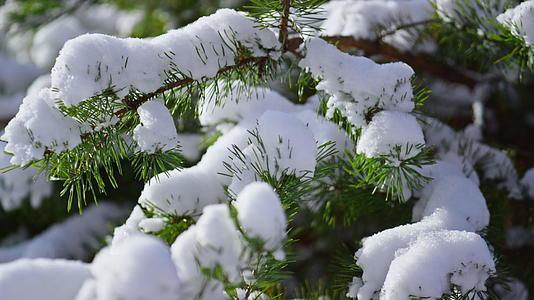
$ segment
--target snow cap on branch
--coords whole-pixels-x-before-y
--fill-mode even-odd
[[[233,172],[235,172],[230,185],[229,190],[236,195],[248,184],[259,179],[257,175],[258,171],[265,171],[278,180],[284,174],[293,174],[298,177],[306,176],[311,178],[314,173],[316,164],[317,146],[314,138],[310,130],[299,120],[286,113],[274,111],[266,111],[257,121],[256,136],[250,138],[249,145],[238,154],[239,158],[234,160]]]
[[[395,154],[394,149],[396,146],[400,147],[399,159],[408,159],[418,154],[420,150],[417,146],[425,143],[422,129],[413,115],[407,113],[395,111],[389,111],[385,110],[377,113],[372,119],[368,126],[363,127],[361,136],[358,141],[357,146],[357,153],[363,153],[368,157],[376,157],[382,155],[390,155]]]
[[[265,249],[269,251],[273,251],[278,250],[281,246],[281,242],[285,239],[287,223],[285,213],[278,196],[271,187],[267,183],[259,182],[254,182],[247,185],[239,194],[236,200],[235,206],[238,212],[238,218],[240,226],[249,237],[262,239]]]
[[[164,173],[158,175],[147,182],[139,199],[139,204],[144,207],[150,209],[155,209],[156,212],[160,211],[180,216],[185,215],[196,217],[206,205],[218,203],[224,196],[224,191],[223,186],[219,183],[215,174],[206,171],[198,165],[189,168],[181,169],[177,169]]]
[[[408,248],[397,250],[394,261],[392,261],[381,291],[381,299],[387,300],[410,299],[414,296],[425,298],[437,299],[445,293],[450,293],[451,284],[457,286],[463,295],[473,291],[486,291],[485,280],[495,271],[495,267],[492,256],[484,239],[475,233],[462,231],[441,231],[422,235],[415,240]]]
[[[100,251],[95,258],[91,266],[91,271],[94,277],[94,292],[95,298],[101,300],[124,299],[180,299],[180,282],[167,245],[157,238],[145,235],[138,235],[118,244],[111,246]]]
[[[25,97],[17,115],[6,125],[5,132],[1,138],[8,142],[4,150],[14,155],[11,159],[11,163],[17,165],[23,165],[33,160],[40,159],[43,157],[46,150],[59,152],[74,148],[81,142],[79,124],[73,119],[62,114],[54,105],[54,101],[52,97],[52,92],[48,89],[43,89],[36,94],[31,94]]]
[[[113,88],[119,97],[125,97],[132,88],[145,93],[156,91],[167,77],[167,72],[178,72],[195,80],[214,77],[220,69],[234,64],[237,55],[235,43],[241,43],[250,50],[254,57],[273,55],[278,58],[278,43],[272,31],[256,29],[254,21],[240,13],[229,9],[221,9],[214,14],[200,19],[184,28],[174,30],[149,40],[129,38],[123,39],[100,34],[89,34],[78,37],[67,42],[61,51],[52,70],[52,87],[57,89],[56,98],[61,100],[68,106],[78,104],[83,100],[95,95],[108,88]]]
[[[518,37],[524,40],[527,45],[534,45],[534,1],[530,0],[531,1],[525,1],[521,3],[515,7],[507,10],[503,13],[497,16],[497,20],[502,24],[510,28],[511,32]]]
[[[172,150],[178,146],[178,136],[172,116],[162,100],[157,99],[146,102],[137,109],[140,119],[140,124],[133,130],[133,137],[142,151],[148,153],[153,153],[157,150],[166,151]]]
[[[323,91],[329,95],[327,117],[332,117],[337,108],[352,124],[359,128],[366,124],[366,115],[371,109],[378,108],[406,112],[412,111],[414,107],[412,100],[413,94],[410,80],[414,72],[407,64],[400,62],[384,64],[378,64],[366,57],[354,56],[341,52],[334,46],[319,38],[314,38],[307,41],[306,46],[306,57],[299,62],[299,66],[308,70],[319,82],[317,89]]]

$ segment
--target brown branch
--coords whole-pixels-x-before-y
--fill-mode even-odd
[[[417,70],[448,81],[465,85],[472,89],[476,86],[479,80],[465,71],[451,65],[432,61],[423,55],[416,55],[409,53],[403,52],[389,44],[379,40],[355,39],[351,37],[337,36],[324,37],[325,40],[336,44],[341,51],[346,51],[356,49],[363,50],[366,56],[379,55],[386,61],[392,62],[395,61],[401,61],[405,62]]]
[[[281,21],[280,26],[279,36],[279,40],[282,45],[284,45],[284,50],[286,47],[286,43],[288,39],[289,25],[288,27],[289,21],[291,2],[291,0],[281,0],[282,2],[283,9]]]

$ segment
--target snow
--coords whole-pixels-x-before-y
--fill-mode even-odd
[[[172,258],[177,267],[178,276],[183,282],[183,292],[187,300],[194,298],[204,291],[201,299],[225,299],[221,283],[205,276],[200,272],[200,268],[214,269],[218,265],[231,282],[240,282],[240,258],[243,247],[239,234],[231,217],[228,206],[224,204],[206,206],[197,224],[190,227],[178,237],[171,247]]]
[[[410,24],[425,21],[432,18],[433,12],[431,4],[428,0],[402,0],[398,1],[376,0],[359,1],[355,0],[346,0],[344,1],[333,1],[329,2],[323,6],[325,13],[325,20],[321,26],[323,30],[322,35],[329,36],[351,36],[357,39],[367,39],[372,40],[377,39],[379,35],[382,31],[386,32],[394,29],[404,24]],[[385,36],[385,41],[404,51],[413,51],[416,45],[421,42],[419,34],[414,30],[398,30],[395,33]],[[425,47],[430,50],[436,47],[429,44]]]
[[[501,300],[529,300],[529,292],[527,288],[524,283],[515,278],[511,278],[509,281],[502,284],[498,284],[494,289]]]
[[[234,204],[237,210],[239,223],[248,237],[258,238],[264,242],[264,248],[269,251],[275,251],[281,247],[281,242],[286,238],[286,232],[287,222],[284,210],[278,197],[274,190],[267,183],[259,182],[255,182],[247,185],[239,194]]]
[[[15,154],[10,161],[13,165],[23,165],[33,160],[41,159],[44,155],[45,150],[59,152],[74,148],[81,142],[80,135],[80,129],[76,121],[68,117],[64,116],[56,109],[50,106],[53,102],[50,89],[43,89],[37,94],[31,94],[25,97],[18,113],[7,125],[4,133],[1,138],[9,143],[5,146],[5,151]]]
[[[231,177],[222,175],[228,173],[223,163],[224,161],[229,159],[230,153],[229,149],[235,146],[243,150],[247,145],[247,141],[250,136],[249,131],[254,129],[255,121],[247,119],[242,121],[220,137],[219,137],[215,143],[208,148],[197,165],[199,168],[203,169],[206,173],[217,174],[217,179],[221,185],[229,185],[231,182]]]
[[[230,214],[230,210],[226,204],[209,205],[203,209],[203,213],[196,225],[196,241],[198,245],[199,257],[199,262],[201,267],[212,269],[219,265],[227,276],[231,282],[239,282],[240,278],[239,273],[240,261],[243,245],[234,222]]]
[[[471,290],[480,291],[486,290],[485,282],[491,273],[495,271],[495,266],[490,252],[483,238],[473,232],[457,231],[441,231],[420,236],[408,249],[397,250],[395,259],[391,263],[388,273],[381,291],[380,298],[385,300],[410,299],[415,296],[426,298],[437,299],[450,290],[451,284],[458,286],[463,295]]]
[[[243,82],[239,81],[234,81],[231,86],[231,90],[225,95],[216,94],[218,90],[220,93],[223,88],[223,83],[215,82],[209,86],[204,94],[204,98],[200,100],[199,113],[200,111],[199,120],[203,126],[210,126],[217,125],[224,122],[239,122],[245,118],[258,119],[266,110],[273,110],[290,113],[299,110],[298,106],[292,103],[275,91],[264,87],[251,88],[247,88]]]
[[[124,97],[133,88],[145,93],[151,92],[159,88],[166,77],[166,73],[175,69],[186,76],[196,80],[213,77],[223,67],[233,65],[236,53],[230,47],[235,39],[250,48],[254,56],[264,56],[276,53],[279,46],[274,34],[268,30],[257,30],[253,21],[241,14],[229,9],[221,9],[214,14],[200,19],[184,28],[174,30],[149,40],[145,40],[130,38],[122,39],[100,34],[87,34],[68,41],[61,51],[52,70],[52,87],[57,88],[56,98],[60,99],[68,106],[78,104],[83,100],[95,95],[108,88],[112,87],[119,97]]]
[[[266,171],[274,178],[278,179],[284,174],[293,174],[298,177],[313,177],[316,164],[317,146],[314,138],[310,131],[303,123],[286,113],[274,111],[266,111],[257,121],[257,125],[255,133],[260,138],[249,137],[249,145],[242,149],[242,152],[238,154],[233,158],[231,163],[234,171],[232,182],[228,188],[232,193],[236,195],[249,183],[258,179],[257,171]]]
[[[133,137],[142,151],[151,154],[155,153],[156,150],[167,151],[175,149],[178,145],[178,137],[172,116],[162,100],[156,99],[145,102],[137,109],[140,119],[140,124],[133,130]]]
[[[394,150],[396,145],[400,147],[399,158],[401,160],[408,159],[418,154],[420,150],[417,145],[425,144],[425,142],[422,130],[416,119],[413,115],[407,113],[395,111],[389,111],[385,110],[377,113],[372,119],[368,126],[364,127],[357,144],[357,153],[362,153],[371,158],[386,155],[393,155],[397,153]]]
[[[11,300],[15,299],[20,300],[48,299],[61,300],[70,300],[75,299],[77,293],[84,281],[90,278],[90,272],[87,264],[75,261],[43,259],[21,259],[16,261],[4,264],[0,264],[0,300]]]
[[[91,251],[99,248],[102,244],[101,240],[105,235],[109,233],[109,225],[122,219],[125,214],[124,208],[113,204],[103,202],[97,206],[93,206],[85,210],[82,215],[75,215],[60,223],[55,224],[43,232],[29,240],[13,246],[0,248],[0,262],[5,262],[21,258],[57,258],[86,259],[90,257]]]
[[[162,299],[180,299],[180,282],[167,245],[163,241],[151,236],[140,235],[130,238],[122,243],[105,248],[98,253],[90,267],[94,280],[94,292],[98,300],[125,299]]]
[[[462,11],[471,12],[480,17],[481,21],[484,25],[486,22],[483,17],[492,18],[502,12],[503,8],[507,3],[507,1],[501,0],[487,0],[478,4],[477,1],[453,0],[437,0],[435,3],[436,7],[436,11],[439,17],[448,22],[458,23],[456,25],[463,25],[465,22],[466,15],[461,13]],[[469,19],[469,14],[467,16]]]
[[[143,11],[134,9],[122,10],[118,9],[116,6],[109,4],[93,4],[93,5],[82,7],[84,8],[78,10],[73,14],[88,32],[96,32],[108,34],[116,34],[123,37],[128,36],[133,32],[134,26],[142,20],[143,16]]]
[[[113,234],[113,238],[111,243],[114,244],[120,243],[126,240],[135,235],[144,234],[140,230],[139,225],[142,220],[147,219],[142,209],[138,204],[132,210],[129,216],[123,224],[115,228]]]
[[[304,110],[297,113],[296,116],[299,120],[305,124],[314,136],[317,146],[320,146],[330,142],[335,142],[335,148],[339,154],[346,150],[351,151],[354,147],[354,143],[348,134],[336,124],[330,121],[310,110]]]
[[[532,199],[534,199],[534,168],[532,168],[526,171],[524,175],[520,181],[520,182],[522,186],[525,191],[525,194]]]
[[[80,143],[80,131],[73,120],[61,115],[56,106],[58,101],[67,106],[75,105],[110,88],[120,97],[124,97],[133,89],[145,93],[152,92],[159,88],[167,77],[167,72],[176,71],[197,80],[214,77],[220,68],[234,65],[237,53],[233,43],[237,41],[248,47],[254,56],[270,56],[276,59],[279,55],[279,44],[273,32],[266,30],[257,30],[254,21],[243,14],[227,9],[221,9],[211,16],[202,18],[184,28],[176,30],[149,40],[130,38],[123,39],[101,34],[85,34],[69,40],[64,45],[51,72],[51,89],[27,96],[17,116],[6,129],[6,133],[3,138],[9,142],[6,150],[14,153],[12,164],[22,164],[42,157],[45,149],[55,152],[59,152],[70,149]],[[34,56],[45,62],[60,42],[80,32],[62,23],[76,22],[75,19],[58,19],[56,23],[49,24],[50,28],[42,28],[36,39],[45,39],[50,35],[57,35],[58,42],[45,51],[36,51]],[[147,141],[149,133],[155,130],[144,131],[141,126],[138,131],[140,140],[148,142],[142,145],[148,152],[153,151],[155,141]],[[147,104],[138,111],[149,118],[156,107],[152,104]],[[166,126],[163,133],[170,134],[170,126]],[[36,121],[47,126],[36,128]],[[172,137],[168,134],[164,139]]]
[[[178,139],[180,143],[181,149],[181,153],[187,160],[192,162],[196,161],[200,158],[201,154],[200,147],[202,143],[202,139],[203,135],[201,134],[185,133],[178,133]]]
[[[0,93],[4,94],[12,94],[25,88],[40,74],[40,71],[34,66],[30,64],[21,63],[15,60],[9,58],[0,53]]]
[[[446,162],[440,161],[438,166],[423,170],[423,174],[435,175],[435,179],[421,191],[421,198],[413,208],[413,220],[418,222],[389,229],[382,231],[362,240],[363,245],[355,255],[357,265],[363,269],[362,282],[356,278],[349,288],[348,296],[360,299],[370,299],[379,292],[381,299],[409,299],[409,295],[438,298],[444,293],[449,291],[451,284],[458,285],[464,293],[473,288],[478,291],[485,290],[484,282],[494,270],[492,256],[483,239],[473,232],[483,230],[489,223],[489,212],[482,194],[474,182],[465,177],[458,167]],[[449,282],[447,276],[453,274]],[[411,275],[406,277],[406,272]]]
[[[485,228],[489,223],[490,214],[484,197],[477,186],[470,180],[462,176],[447,176],[433,180],[422,193],[422,197],[414,208],[413,220],[417,221],[426,216],[430,215],[438,208],[446,210],[458,217],[465,218],[466,222],[472,226],[469,231],[479,231]]]
[[[33,208],[39,207],[43,199],[50,196],[52,192],[52,186],[51,182],[47,181],[44,176],[36,176],[39,170],[35,168],[31,167],[26,169],[19,168],[3,174],[0,174],[0,205],[4,211],[10,211],[19,208],[25,199],[29,199],[29,202]],[[0,168],[9,167],[11,156],[5,153],[4,152],[5,143],[0,141]]]
[[[498,188],[507,190],[510,197],[517,199],[521,198],[521,188],[517,172],[512,161],[504,151],[500,150],[478,142],[464,136],[463,132],[456,132],[448,126],[435,119],[426,117],[424,121],[423,129],[427,143],[434,146],[437,151],[437,158],[453,161],[457,164],[460,163],[465,174],[475,182],[478,183],[478,176],[482,179],[495,180]],[[477,165],[480,175],[474,174],[473,166]]]
[[[145,185],[138,202],[142,206],[148,209],[152,209],[157,213],[161,211],[179,216],[188,215],[195,217],[199,215],[203,208],[208,205],[217,203],[225,197],[223,186],[219,183],[215,174],[207,172],[197,165],[189,168],[171,170],[167,173],[163,173],[149,180]]]
[[[80,35],[85,33],[85,30],[77,19],[71,16],[65,16],[57,19],[39,28],[33,37],[33,41],[30,53],[33,62],[43,70],[50,70],[54,64],[60,50],[63,46],[65,42]]]
[[[410,83],[410,79],[414,73],[412,69],[407,64],[400,62],[384,64],[377,64],[366,57],[354,56],[341,52],[334,46],[319,38],[312,38],[306,42],[306,57],[299,62],[299,66],[309,71],[315,79],[321,80],[316,88],[329,95],[327,117],[332,117],[335,110],[339,110],[343,116],[347,117],[348,121],[358,128],[366,124],[365,116],[373,107],[405,112],[410,112],[414,108],[412,88]]]
[[[164,228],[166,222],[166,218],[161,218],[155,217],[157,218],[149,218],[141,220],[139,224],[139,227],[143,232],[148,233],[156,233],[160,231]]]
[[[511,32],[518,37],[524,40],[527,45],[534,45],[534,1],[531,0],[523,2],[516,6],[505,11],[504,13],[497,16],[497,21],[506,26],[510,28]]]
[[[396,251],[407,247],[420,236],[427,233],[445,230],[465,230],[472,227],[462,219],[451,213],[442,209],[437,209],[433,214],[424,218],[419,222],[400,226],[382,231],[362,240],[362,247],[355,253],[356,264],[363,269],[363,286],[358,289],[358,299],[370,299],[374,293],[380,290],[389,271],[390,265],[396,256]]]

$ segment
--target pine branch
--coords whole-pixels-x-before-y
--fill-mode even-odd
[[[341,51],[347,51],[353,49],[359,49],[364,51],[366,56],[381,55],[384,60],[389,61],[402,61],[412,66],[417,70],[448,81],[465,85],[472,89],[478,84],[479,79],[452,65],[434,62],[424,55],[416,55],[409,53],[402,52],[393,46],[381,40],[355,39],[353,37],[337,36],[324,37],[325,40],[336,44]]]

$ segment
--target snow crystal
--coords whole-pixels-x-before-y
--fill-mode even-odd
[[[267,183],[255,182],[247,185],[239,194],[236,200],[235,206],[238,212],[238,217],[239,223],[245,232],[249,237],[258,238],[265,242],[264,246],[266,250],[273,251],[278,249],[286,235],[286,229],[287,223],[285,213],[277,194],[274,191]]]
[[[319,38],[315,38],[308,41],[306,45],[306,57],[299,62],[299,66],[308,70],[315,78],[321,80],[316,88],[329,94],[327,117],[331,117],[337,108],[349,121],[357,127],[365,126],[365,116],[371,109],[376,107],[398,111],[409,112],[414,108],[412,88],[410,83],[410,79],[414,73],[408,65],[400,62],[384,64],[377,64],[366,57],[354,56],[341,52],[334,46]]]
[[[133,137],[142,151],[151,154],[157,150],[168,151],[177,147],[178,143],[178,137],[172,116],[162,100],[157,99],[155,100],[151,100],[146,102],[137,109],[140,119],[140,124],[133,130]]]
[[[4,264],[0,264],[0,300],[11,300],[15,299],[20,300],[48,299],[61,300],[70,300],[75,299],[77,293],[84,281],[90,278],[90,274],[88,266],[83,263],[74,261],[43,259],[21,259],[16,261]]]
[[[383,286],[380,299],[388,300],[399,299],[410,299],[414,297],[427,297],[435,299],[450,291],[451,284],[457,286],[463,294],[472,290],[477,291],[486,291],[485,282],[491,273],[495,271],[495,266],[490,252],[484,240],[476,233],[461,231],[442,231],[422,235],[406,249],[398,250],[395,258],[392,262]]]
[[[357,153],[363,153],[368,157],[375,157],[383,155],[388,155],[395,154],[394,150],[395,146],[400,146],[399,158],[402,160],[410,158],[418,154],[421,151],[416,146],[425,142],[422,130],[415,117],[407,113],[394,111],[381,111],[374,116],[368,126],[363,128],[361,136],[358,141],[357,146]]]
[[[102,300],[125,299],[170,299],[180,299],[180,282],[167,245],[162,241],[154,237],[145,235],[140,235],[130,238],[122,243],[105,248],[97,254],[91,266],[91,272],[95,280],[94,291],[97,299]]]
[[[180,216],[184,215],[197,216],[206,205],[217,203],[225,196],[223,187],[217,180],[217,175],[206,171],[197,165],[189,168],[181,169],[176,169],[159,175],[151,179],[146,183],[139,199],[139,204],[145,208],[152,209],[157,213],[160,211],[173,214]]]

